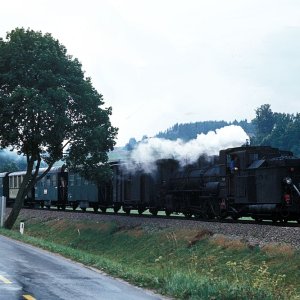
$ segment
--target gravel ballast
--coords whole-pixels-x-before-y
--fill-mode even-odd
[[[282,243],[291,245],[297,249],[300,249],[300,227],[289,227],[260,224],[224,223],[189,220],[181,218],[154,218],[147,216],[143,217],[143,216],[132,215],[128,216],[124,214],[115,214],[85,213],[68,211],[44,210],[22,209],[20,215],[24,220],[33,219],[37,219],[42,221],[46,221],[50,219],[65,219],[77,221],[84,220],[99,222],[117,222],[120,226],[131,227],[140,226],[145,230],[153,232],[168,228],[180,229],[207,230],[215,234],[221,234],[234,239],[240,239],[252,245],[262,246],[268,243]],[[10,212],[8,208],[6,214]]]

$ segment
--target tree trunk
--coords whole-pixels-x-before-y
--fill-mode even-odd
[[[32,177],[32,165],[30,169],[30,166],[29,166],[22,182],[14,203],[13,207],[8,217],[5,221],[4,226],[7,229],[12,229],[13,226],[16,221],[21,210],[23,206],[24,200],[29,191],[32,187],[33,178]]]
[[[40,156],[37,161],[37,163],[35,167],[35,171],[33,173],[33,167],[35,160],[31,158],[27,160],[28,164],[27,171],[21,184],[20,188],[16,197],[14,205],[9,215],[4,224],[5,229],[12,229],[13,226],[16,221],[23,206],[25,198],[31,189],[33,188],[36,181],[42,178],[48,173],[52,166],[53,166],[54,162],[50,163],[48,167],[44,173],[40,176],[38,178],[38,174],[40,163]]]
[[[24,197],[23,196],[19,196],[20,194],[20,192],[19,192],[15,200],[15,202],[13,207],[9,215],[4,224],[4,227],[7,229],[12,229],[13,226],[15,222],[16,221],[20,211],[23,206],[24,201]]]

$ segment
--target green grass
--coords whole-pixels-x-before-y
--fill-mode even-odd
[[[15,231],[0,230],[0,233],[27,242],[104,271],[114,276],[120,277],[139,286],[155,289],[161,293],[182,299],[300,299],[300,290],[298,284],[300,280],[300,254],[287,246],[270,245],[262,249],[251,247],[240,241],[234,241],[222,236],[210,236],[207,231],[185,230],[181,229],[175,230],[166,229],[157,231],[153,228],[134,227],[130,228],[121,226],[116,223],[80,221],[56,220],[41,221],[37,219],[25,220],[25,233],[22,237],[15,227]]]

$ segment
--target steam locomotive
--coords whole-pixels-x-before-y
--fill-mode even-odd
[[[62,209],[69,207],[75,208],[79,207],[84,211],[89,207],[104,212],[111,207],[116,214],[122,208],[124,212],[128,214],[133,210],[137,210],[141,214],[148,209],[154,216],[161,211],[168,215],[175,213],[181,213],[188,217],[203,219],[220,219],[230,217],[234,219],[247,216],[259,221],[266,219],[276,221],[300,220],[300,159],[295,157],[292,152],[266,146],[245,146],[238,147],[221,150],[218,157],[207,159],[200,158],[196,164],[182,167],[175,159],[166,159],[157,161],[155,171],[150,174],[140,169],[134,172],[127,171],[126,162],[115,161],[110,163],[113,176],[105,182],[95,183],[85,179],[80,174],[69,171],[62,167],[52,169],[44,178],[39,181],[26,198],[26,204],[50,208],[52,205]],[[9,204],[13,202],[25,172],[0,173],[0,196],[6,196]]]

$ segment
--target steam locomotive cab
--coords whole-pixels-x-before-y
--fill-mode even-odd
[[[300,159],[296,159],[291,152],[285,151],[281,151],[276,148],[266,147],[252,147],[248,146],[223,150],[220,153],[222,163],[222,173],[226,182],[225,189],[227,208],[227,213],[234,218],[245,216],[250,216],[258,220],[265,219],[279,220],[298,219],[299,212],[299,197]]]

